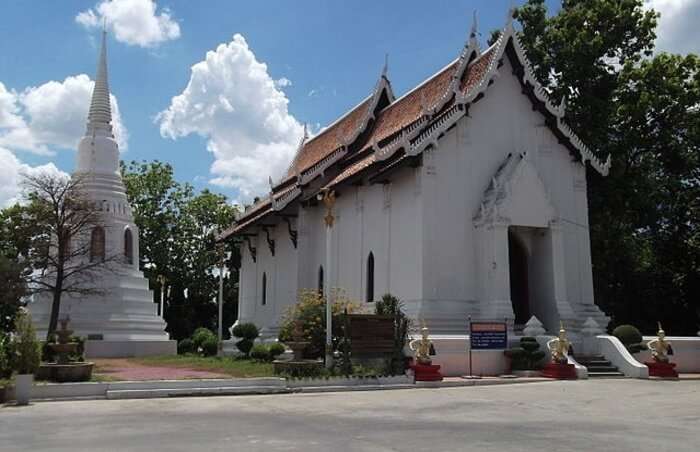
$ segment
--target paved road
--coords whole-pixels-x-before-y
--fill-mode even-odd
[[[628,380],[589,381],[537,383],[505,386],[285,395],[39,403],[25,408],[7,407],[0,409],[0,447],[1,451],[227,451],[500,451],[674,451],[700,451],[700,381],[667,382]]]

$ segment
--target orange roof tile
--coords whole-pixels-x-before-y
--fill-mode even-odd
[[[370,96],[349,112],[316,136],[305,143],[295,158],[288,172],[288,176],[305,170],[312,166],[330,154],[342,145],[339,139],[350,140],[355,132],[360,127],[372,100],[372,96]]]

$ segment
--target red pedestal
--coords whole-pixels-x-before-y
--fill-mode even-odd
[[[676,365],[675,363],[667,362],[662,362],[650,361],[643,363],[649,368],[649,377],[674,378],[678,378],[678,373],[675,369]]]
[[[409,366],[414,372],[416,381],[442,381],[443,377],[439,371],[441,366],[432,364],[428,365],[420,364],[412,364]]]
[[[542,376],[549,378],[560,379],[577,379],[576,369],[573,364],[562,364],[549,362],[542,371]]]

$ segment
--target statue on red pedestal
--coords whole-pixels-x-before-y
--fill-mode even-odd
[[[433,345],[429,337],[429,330],[424,323],[421,332],[421,338],[413,340],[409,342],[409,348],[415,353],[414,362],[410,367],[414,372],[416,381],[441,381],[443,378],[440,372],[440,365],[433,365],[430,356],[435,354]]]
[[[421,329],[421,338],[410,341],[409,347],[415,354],[415,359],[416,363],[424,365],[431,365],[432,363],[430,356],[433,349],[432,344],[429,338],[429,330],[424,323]]]
[[[568,355],[571,344],[566,335],[566,332],[561,321],[560,323],[560,328],[558,337],[552,339],[547,342],[547,346],[550,351],[552,362],[559,364],[566,364],[568,361]]]
[[[670,342],[665,339],[665,333],[661,326],[660,322],[658,322],[658,328],[657,337],[651,340],[647,343],[647,347],[651,352],[652,358],[657,362],[668,363],[669,359],[668,355],[673,353]]]
[[[678,373],[675,369],[676,364],[671,362],[668,356],[674,354],[670,342],[666,340],[665,333],[661,326],[660,322],[658,322],[658,328],[657,337],[651,340],[647,343],[647,347],[651,352],[652,360],[644,363],[648,368],[650,377],[671,378],[678,378]]]
[[[571,343],[568,339],[562,322],[560,322],[560,328],[558,337],[551,339],[546,343],[551,355],[551,362],[547,364],[542,371],[542,375],[549,378],[564,379],[577,379],[576,369],[574,365],[568,363],[568,356],[571,345]]]

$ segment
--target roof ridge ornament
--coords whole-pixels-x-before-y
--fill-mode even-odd
[[[478,32],[478,21],[477,12],[476,8],[473,12],[473,20],[468,42],[470,47],[474,49],[479,49]]]
[[[388,80],[387,74],[388,76],[389,58],[389,52],[385,53],[385,60],[381,75],[384,78]]]

